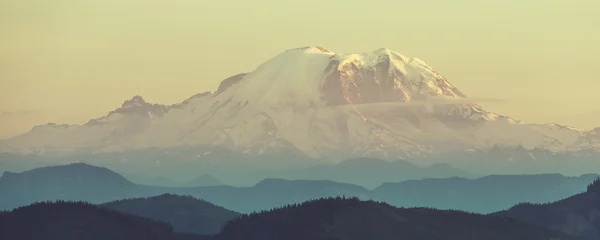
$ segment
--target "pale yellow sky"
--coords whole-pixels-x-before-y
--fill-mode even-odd
[[[556,122],[582,128],[600,127],[600,75],[596,67],[600,62],[600,14],[600,0],[505,0],[501,1],[461,0],[386,1],[328,0],[281,1],[277,0],[170,0],[0,0],[0,139],[29,130],[33,125],[49,122],[80,123],[103,115],[134,95],[142,95],[147,101],[168,104],[179,102],[199,92],[214,90],[222,79],[241,72],[251,71],[260,63],[287,49],[309,45],[323,46],[337,52],[364,52],[384,47],[424,60],[470,97],[500,99],[504,101],[480,103],[490,110],[529,122]]]

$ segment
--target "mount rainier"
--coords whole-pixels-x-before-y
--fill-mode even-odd
[[[73,152],[110,153],[148,149],[166,149],[185,146],[194,147],[224,148],[240,154],[259,155],[275,152],[292,151],[316,158],[336,160],[366,156],[390,159],[439,155],[446,152],[474,151],[496,147],[522,147],[526,149],[542,149],[554,152],[570,152],[600,149],[600,127],[588,132],[555,124],[527,124],[508,117],[487,111],[472,101],[426,63],[416,58],[407,57],[387,49],[379,49],[369,53],[353,54],[338,54],[321,47],[306,47],[287,50],[257,67],[254,71],[233,76],[222,81],[216,92],[200,93],[178,104],[168,106],[147,103],[138,95],[124,102],[122,106],[103,117],[93,119],[82,125],[61,125],[52,123],[35,127],[29,132],[0,142],[0,151],[15,154],[68,154]]]

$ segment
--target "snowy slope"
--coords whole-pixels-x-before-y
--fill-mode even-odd
[[[351,54],[337,54],[321,47],[306,47],[287,50],[257,67],[254,71],[233,76],[223,81],[216,92],[198,94],[179,104],[168,106],[146,103],[139,95],[125,102],[122,107],[101,118],[92,120],[85,125],[73,126],[51,124],[35,127],[31,132],[0,142],[0,151],[18,153],[71,152],[76,151],[109,152],[151,148],[165,148],[181,146],[218,146],[249,154],[256,154],[293,149],[316,158],[342,159],[368,155],[390,159],[414,156],[425,156],[466,149],[486,149],[495,146],[522,146],[529,149],[540,148],[556,151],[567,151],[590,148],[600,149],[600,130],[586,132],[554,124],[526,124],[508,117],[486,111],[472,102],[442,76],[421,60],[404,56],[388,49],[379,49],[369,53]]]

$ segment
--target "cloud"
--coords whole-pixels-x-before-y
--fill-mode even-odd
[[[503,102],[507,101],[503,99],[489,98],[459,98],[445,97],[442,96],[438,97],[432,97],[426,100],[413,100],[405,102],[391,102],[375,103],[377,104],[395,106],[399,106],[403,105],[408,106],[421,106],[425,105],[429,106],[434,105],[442,105],[465,104],[471,104],[485,102]]]
[[[502,99],[484,98],[462,98],[440,97],[433,97],[426,100],[414,100],[403,102],[404,101],[392,102],[384,102],[370,103],[354,104],[338,106],[335,106],[335,108],[352,108],[353,110],[364,111],[370,111],[376,109],[378,112],[385,108],[395,108],[399,107],[403,108],[405,107],[409,108],[416,107],[428,107],[445,105],[466,104],[473,104],[485,102],[502,102],[506,101]]]

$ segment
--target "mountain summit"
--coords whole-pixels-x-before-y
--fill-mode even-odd
[[[547,149],[553,151],[569,151],[585,149],[599,149],[599,135],[553,124],[525,124],[509,117],[490,112],[468,100],[464,94],[422,60],[405,56],[385,48],[366,53],[338,54],[322,47],[305,47],[285,51],[260,65],[253,72],[237,74],[222,81],[216,92],[198,94],[181,103],[170,106],[146,103],[140,96],[134,97],[106,116],[80,126],[48,125],[37,127],[25,134],[0,142],[0,151],[13,153],[78,152],[115,152],[153,148],[168,148],[184,146],[221,147],[240,153],[261,155],[270,152],[293,151],[317,158],[342,159],[366,156],[393,159],[415,156],[429,156],[452,151],[487,149],[497,146]]]
[[[417,100],[422,100],[437,96],[464,97],[462,93],[421,60],[414,58],[409,58],[387,49],[379,49],[370,53],[354,54],[337,54],[321,47],[305,47],[286,51],[269,60],[250,73],[239,77],[235,81],[228,79],[223,82],[233,82],[226,87],[220,87],[219,92],[228,92],[237,99],[250,101],[254,104],[268,105],[272,107],[298,108],[321,107],[331,105],[338,105]]]

